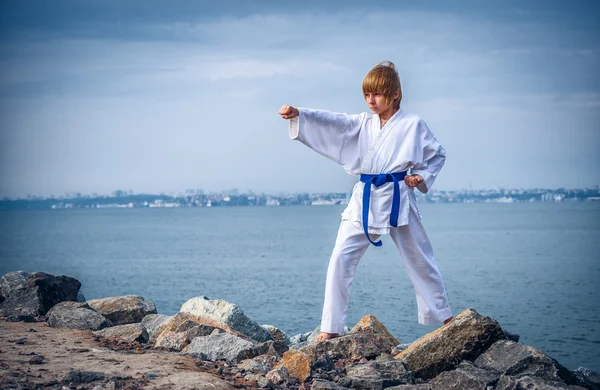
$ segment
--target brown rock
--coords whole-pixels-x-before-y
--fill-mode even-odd
[[[436,376],[443,371],[452,370],[463,360],[473,361],[491,345],[495,342],[505,337],[501,327],[495,320],[479,315],[475,310],[470,308],[458,315],[448,324],[422,337],[414,342],[406,349],[394,357],[405,362],[409,370],[414,372],[415,376],[428,380]]]
[[[148,334],[144,327],[138,323],[136,324],[132,324],[122,325],[111,327],[106,328],[98,331],[92,332],[96,335],[106,338],[113,337],[117,337],[129,341],[134,341],[142,343],[146,343],[148,340]]]
[[[300,351],[290,350],[285,352],[282,359],[275,367],[276,368],[283,367],[287,368],[289,375],[296,378],[301,382],[303,382],[310,377],[311,373],[311,369],[312,361],[311,357]]]
[[[143,297],[139,296],[123,296],[119,297],[112,297],[87,301],[87,302],[93,309],[107,318],[115,325],[121,325],[141,322],[144,317],[149,314],[157,314],[156,308],[154,303],[150,301],[145,301]]]
[[[157,348],[163,348],[170,351],[176,351],[178,352],[184,349],[190,342],[190,341],[184,332],[163,331],[158,337],[156,341],[154,346]]]
[[[394,346],[399,345],[400,343],[374,315],[368,314],[361,319],[350,331],[349,333],[372,333],[386,335],[389,337]]]
[[[323,354],[328,354],[335,359],[343,358],[350,359],[359,359],[363,357],[368,359],[374,358],[384,352],[389,352],[394,344],[387,335],[383,334],[359,333],[351,333],[336,338],[318,342],[313,342],[299,349],[299,351],[303,352],[309,356],[313,362]]]

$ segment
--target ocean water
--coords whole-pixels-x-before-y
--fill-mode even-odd
[[[160,313],[173,314],[190,298],[202,295],[235,303],[258,323],[275,325],[291,335],[312,330],[319,324],[327,265],[343,206],[315,206],[311,207],[84,210],[0,211],[0,275],[16,270],[41,271],[74,277],[82,282],[82,291],[88,299],[129,294],[141,295],[155,302]],[[430,235],[455,315],[469,307],[498,320],[504,328],[521,336],[521,342],[537,347],[571,369],[581,366],[600,372],[600,314],[598,309],[600,270],[600,203],[532,204],[422,204],[423,224]],[[392,241],[386,237],[382,248],[370,248],[359,265],[353,286],[347,324],[351,326],[366,314],[374,314],[403,343],[411,342],[437,327],[418,325],[414,291]]]

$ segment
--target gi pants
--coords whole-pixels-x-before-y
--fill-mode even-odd
[[[433,250],[429,239],[415,210],[410,206],[409,224],[397,227],[390,227],[390,236],[397,247],[406,269],[415,289],[418,308],[418,322],[422,324],[432,324],[441,323],[452,316],[447,297],[445,286],[434,259]],[[355,226],[352,221],[342,220],[328,268],[321,326],[321,331],[329,333],[342,333],[344,329],[351,287],[357,266],[364,253],[371,244],[365,235],[363,228]],[[380,236],[370,234],[371,239],[375,240]]]

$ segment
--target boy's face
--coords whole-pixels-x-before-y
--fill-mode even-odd
[[[386,98],[383,93],[377,92],[366,92],[365,95],[365,99],[369,107],[373,113],[378,115],[393,110],[393,99],[390,99],[390,103],[386,103]]]

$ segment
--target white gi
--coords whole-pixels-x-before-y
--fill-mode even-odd
[[[368,174],[396,173],[411,169],[411,173],[420,175],[424,180],[417,188],[425,194],[431,187],[445,160],[445,151],[419,116],[405,114],[400,108],[380,130],[380,116],[368,113],[352,115],[303,108],[299,108],[299,116],[290,120],[290,137],[303,143],[315,151],[341,164],[348,173],[353,175]],[[392,205],[393,183],[389,182],[377,187],[371,185],[368,224],[368,232],[373,240],[384,234],[390,234],[399,251],[416,292],[418,308],[418,322],[422,324],[441,323],[452,316],[443,280],[435,262],[430,241],[420,221],[420,216],[413,190],[402,181],[400,185],[400,206],[397,227],[390,227],[390,214]],[[328,269],[321,326],[321,332],[341,333],[344,328],[351,286],[358,262],[370,244],[364,232],[362,222],[362,202],[364,183],[359,181],[354,187],[348,206],[342,214],[342,220]]]

